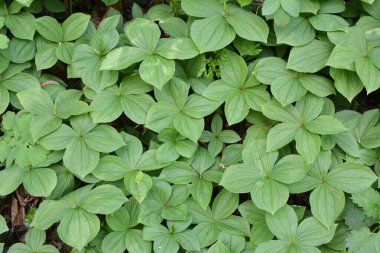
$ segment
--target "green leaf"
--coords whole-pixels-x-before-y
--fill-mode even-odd
[[[143,60],[140,66],[139,71],[141,78],[146,82],[160,89],[173,77],[175,70],[175,64],[174,60],[166,59],[158,55],[151,55]]]
[[[309,43],[303,46],[293,47],[289,55],[288,63],[287,64],[287,68],[289,68],[299,72],[310,73],[314,73],[324,68],[333,48],[331,44],[327,42],[318,40],[314,40]]]
[[[222,191],[222,192],[218,194],[214,201],[212,206],[212,210],[214,215],[214,218],[219,220],[227,218],[234,213],[238,206],[239,202],[239,196],[238,194],[234,194],[225,190]]]
[[[198,203],[201,208],[206,209],[209,204],[211,200],[212,195],[213,187],[212,183],[204,179],[200,178],[201,179],[196,179],[192,184],[191,189],[191,193],[194,200]]]
[[[102,180],[107,181],[115,181],[123,178],[124,176],[128,170],[127,166],[123,160],[117,156],[109,155],[108,156],[104,156],[100,158],[99,162],[96,167],[92,173],[94,176]]]
[[[300,8],[300,1],[296,0],[287,1],[281,0],[281,8],[285,11],[290,15],[293,17],[297,17],[299,16]]]
[[[320,115],[322,111],[323,107],[324,101],[323,99],[313,95],[309,94],[307,94],[307,95],[297,102],[295,107],[296,109],[300,114],[300,119],[305,122],[307,122],[314,119]]]
[[[44,16],[37,19],[36,20],[36,28],[39,34],[46,39],[50,41],[60,43],[58,42],[63,42],[63,33],[61,25],[58,22],[55,18],[48,16]]]
[[[115,85],[105,89],[98,94],[94,99],[91,104],[92,111],[91,116],[95,123],[106,122],[111,122],[118,118],[123,112],[123,108],[121,102],[122,98],[121,98],[119,89]]]
[[[237,165],[232,165],[228,167],[224,173],[220,183],[224,188],[231,192],[236,193],[246,193],[251,192],[256,182],[258,182],[262,177],[258,170],[255,169],[251,166],[244,164],[235,164]]]
[[[181,2],[181,6],[185,13],[191,16],[198,17],[202,17],[206,18],[212,16],[219,16],[224,14],[224,11],[222,7],[217,0],[212,0],[205,2],[201,0],[184,0],[182,1]]]
[[[100,70],[119,70],[127,68],[133,64],[136,63],[140,62],[145,59],[148,55],[146,51],[143,49],[134,47],[124,46],[123,47],[119,47],[113,50],[109,53],[108,53],[106,57],[103,61],[100,67]]]
[[[191,117],[184,113],[180,113],[174,117],[173,121],[173,125],[176,130],[183,136],[193,141],[193,142],[197,142],[201,135],[203,131],[204,127],[204,122],[203,118],[200,119],[196,119]]]
[[[102,1],[106,6],[110,6],[115,4],[120,1],[118,0],[102,0]]]
[[[145,52],[149,53],[153,53],[159,41],[161,34],[160,30],[157,24],[150,20],[142,18],[135,18],[132,22],[128,24],[125,31],[130,41],[134,46],[139,48],[144,49]]]
[[[125,239],[128,232],[123,231],[121,232],[112,232],[106,235],[103,240],[101,244],[101,248],[103,252],[118,252],[116,253],[124,252],[126,249],[126,243]]]
[[[292,122],[298,122],[299,115],[298,114],[297,110],[295,110],[293,106],[288,106],[284,107],[279,103],[275,100],[271,100],[261,106],[262,112],[264,115],[270,119],[283,122],[291,121]],[[322,103],[320,107],[321,111],[322,109]],[[318,116],[320,113],[319,111]],[[306,107],[307,108],[305,105],[304,108]]]
[[[217,225],[220,230],[230,234],[235,235],[248,236],[249,232],[249,226],[248,222],[243,219],[243,218],[239,216],[232,215],[227,218],[219,221],[218,221]]]
[[[309,43],[314,39],[316,34],[315,31],[306,18],[302,17],[298,17],[296,18],[292,18],[289,23],[285,27],[281,27],[275,24],[274,27],[277,39],[277,43],[282,43],[287,44],[291,46],[300,46],[305,45]]]
[[[281,123],[271,128],[268,134],[267,141],[267,152],[269,152],[277,150],[281,148],[291,142],[296,136],[298,132],[299,126],[294,123]]]
[[[39,248],[45,243],[46,239],[46,234],[44,231],[32,228],[28,232],[25,239],[27,245],[31,247],[34,251],[35,250]]]
[[[326,179],[329,184],[345,192],[350,193],[355,193],[370,187],[378,178],[370,168],[366,166],[359,164],[348,162],[342,164],[337,166],[330,171]],[[346,183],[349,182],[349,184]]]
[[[87,103],[79,100],[82,95],[82,92],[73,89],[69,89],[62,92],[56,97],[55,104],[56,109],[57,113],[60,118],[65,119],[69,118],[71,116],[80,115],[90,111],[89,107]]]
[[[23,184],[25,188],[31,195],[36,196],[42,196],[46,197],[50,195],[50,194],[56,186],[57,182],[57,176],[55,172],[51,169],[45,168],[38,168],[30,170],[26,174],[25,172],[24,182]]]
[[[380,146],[380,141],[379,137],[380,127],[373,127],[363,136],[361,137],[360,144],[364,147],[368,149],[370,149],[375,148]]]
[[[341,17],[335,15],[329,14],[317,14],[317,15],[310,17],[309,20],[311,24],[316,30],[328,32],[337,31],[344,31],[347,29],[349,25],[347,21],[346,21]]]
[[[0,170],[0,174],[1,178],[5,178],[8,179],[4,181],[0,186],[0,195],[4,195],[4,196],[9,194],[16,190],[23,181],[25,176],[25,170],[20,168],[16,166],[13,166],[8,168],[1,171]]]
[[[328,1],[324,1],[320,4],[320,8],[319,12],[322,13],[339,13],[344,11],[345,7],[344,1],[338,0],[326,0]]]
[[[11,61],[17,63],[24,63],[30,60],[32,60],[35,55],[35,43],[31,41],[18,39],[19,38],[15,38],[10,41],[8,50],[9,52],[9,56],[8,56]]]
[[[8,93],[7,89],[2,86],[0,86],[0,113],[3,113],[6,109],[8,107],[9,101],[9,91]]]
[[[128,252],[135,253],[148,253],[152,252],[152,248],[151,243],[143,240],[143,234],[141,230],[130,230],[127,234],[126,238],[125,239],[125,243],[127,247]]]
[[[178,114],[179,110],[172,105],[172,104],[165,101],[159,101],[159,102],[152,106],[150,110],[148,112],[145,126],[150,129],[156,132],[160,132],[162,129],[167,128],[171,128],[173,125],[173,121],[177,114]],[[203,131],[203,126],[202,129]]]
[[[39,206],[34,216],[31,226],[42,230],[45,230],[52,226],[55,223],[62,219],[63,216],[67,213],[68,209],[67,203],[63,201],[48,200],[44,200]]]
[[[39,115],[50,115],[54,114],[55,110],[54,109],[54,105],[49,95],[45,90],[39,89],[27,89],[17,94],[18,99],[19,98],[20,102],[25,109],[30,112]]]
[[[321,145],[321,140],[319,136],[319,135],[310,132],[302,128],[300,128],[297,133],[295,137],[296,144],[296,148],[299,154],[303,155],[309,162],[313,162],[317,156],[320,151]]]
[[[220,57],[221,62],[220,63],[220,74],[224,82],[228,83],[227,84],[236,88],[239,88],[244,85],[245,82],[247,77],[248,71],[246,63],[242,57],[237,54],[232,52],[232,51],[227,50],[223,50],[223,51]]]
[[[33,15],[29,13],[19,13],[12,15],[8,15],[6,19],[5,18],[5,23],[7,27],[15,37],[20,38],[18,39],[32,40],[36,29],[35,24],[35,19]]]
[[[220,103],[206,98],[200,95],[196,94],[193,94],[189,96],[187,101],[183,108],[183,112],[187,114],[188,116],[196,118],[202,118],[207,116],[214,112],[220,105]]]
[[[184,21],[183,19],[176,17],[171,17],[169,18],[164,20],[159,24],[166,34],[167,34],[172,38],[179,38],[190,37],[190,28],[189,24]]]
[[[68,170],[77,175],[83,178],[84,177],[93,171],[98,163],[99,159],[99,153],[91,149],[90,148],[83,139],[73,139],[68,145],[64,154],[63,160]]]
[[[342,211],[344,207],[345,203],[345,197],[343,192],[329,185],[329,184],[324,183],[319,186],[311,193],[310,198],[311,211],[314,217],[320,222],[327,227],[331,227]]]
[[[163,21],[174,16],[174,15],[173,11],[169,5],[165,4],[159,4],[154,6],[153,6],[148,10],[147,15],[151,20],[156,21],[162,22]]]
[[[162,179],[171,183],[176,184],[184,184],[191,183],[198,174],[191,166],[184,162],[179,161],[181,162],[176,162],[172,163],[168,166],[163,169],[160,175],[160,179]]]
[[[189,38],[165,38],[160,40],[158,45],[155,51],[158,54],[167,59],[178,59],[182,60],[189,59],[193,58],[199,54],[198,48],[196,46],[193,41]]]
[[[56,47],[56,49],[55,53],[59,60],[67,64],[70,64],[72,61],[72,56],[75,46],[74,48],[74,43],[70,42],[64,42],[60,44]]]
[[[108,153],[116,150],[123,146],[125,144],[120,134],[113,127],[105,125],[99,125],[92,130],[88,133],[85,134],[83,138],[84,142],[88,145],[88,147],[96,151],[101,152]]]
[[[94,239],[100,229],[100,223],[99,219],[95,214],[91,214],[82,209],[78,208],[79,209],[72,209],[65,214],[60,223],[57,229],[59,237],[68,245],[79,250],[85,247],[87,243]]]
[[[278,161],[276,165],[273,168],[271,174],[271,178],[279,182],[286,184],[290,184],[298,181],[302,179],[306,174],[308,170],[308,167],[306,161],[302,156],[296,155],[287,155]]]
[[[254,69],[253,73],[259,81],[265,84],[270,84],[276,79],[283,76],[288,76],[289,74],[288,70],[286,70],[286,63],[283,59],[276,57],[267,57],[259,60],[255,66]]]
[[[369,58],[358,58],[360,59],[355,59],[355,68],[358,75],[363,84],[366,89],[368,94],[380,88],[380,70],[373,64]]]
[[[238,90],[237,90],[228,95],[226,100],[225,109],[226,118],[229,125],[232,125],[240,122],[248,115],[249,111],[249,107],[245,100],[245,97],[243,93],[242,93]]]
[[[192,39],[197,46],[200,52],[201,53],[218,50],[223,48],[229,44],[233,41],[236,35],[234,29],[228,24],[226,20],[223,16],[219,15],[220,16],[211,16],[204,19],[196,20],[192,23],[190,34]]]
[[[271,90],[274,97],[284,106],[288,105],[296,101],[301,99],[306,93],[307,91],[303,86],[299,80],[299,78],[295,78],[291,76],[283,76],[274,80],[271,85]]]
[[[273,17],[275,24],[279,26],[280,27],[286,26],[289,22],[291,18],[291,17],[283,8],[279,8],[275,13]]]
[[[367,59],[362,59],[363,56],[361,52],[356,48],[352,45],[347,42],[343,42],[337,45],[336,45],[331,54],[326,64],[327,65],[336,68],[345,69],[353,71],[355,70],[355,66],[358,67],[355,63],[356,60],[361,59],[362,63],[366,63],[371,66],[371,62]]]
[[[146,197],[150,189],[152,188],[153,184],[151,177],[141,171],[134,171],[126,174],[124,178],[124,184],[126,188],[139,203],[141,203]]]
[[[317,13],[320,8],[320,3],[312,0],[306,0],[304,1],[300,1],[300,12],[313,13],[314,15],[317,14]]]
[[[81,36],[83,35],[87,28],[90,20],[90,15],[88,15],[81,13],[75,13],[66,19],[62,25],[63,36],[63,40],[67,42],[68,41],[72,41],[77,39]]]
[[[280,252],[287,252],[289,249],[289,243],[284,241],[276,240],[271,240],[259,244],[259,245],[255,251],[255,253],[261,253]],[[313,253],[312,251],[311,253]]]
[[[8,37],[2,34],[0,34],[0,49],[7,49],[9,45],[10,39],[9,41]]]
[[[305,128],[311,132],[323,135],[332,134],[336,134],[341,132],[347,130],[340,121],[335,118],[336,117],[326,115],[322,115],[310,121],[305,123]]]
[[[39,143],[45,148],[51,150],[62,150],[66,148],[71,142],[73,139],[77,137],[77,133],[71,128],[68,126],[64,124],[62,124],[58,129],[51,133],[39,139]]]
[[[13,253],[17,253],[32,252],[32,248],[31,250],[30,246],[20,243],[16,243],[10,247],[8,251],[8,252]]]
[[[255,185],[251,191],[251,197],[256,206],[261,209],[273,214],[284,205],[285,205],[287,201],[289,196],[289,192],[286,186],[283,185],[274,180],[270,179],[264,179],[255,184]]]
[[[190,230],[186,230],[186,231],[179,233],[175,234],[175,238],[178,243],[180,244],[183,249],[190,251],[199,251],[200,249],[200,245],[198,236],[195,232]]]
[[[315,95],[319,96],[320,97],[325,97],[335,93],[334,85],[333,84],[330,79],[327,78],[323,76],[319,75],[309,74],[311,75],[300,75],[299,80],[304,88],[306,89]]]
[[[222,242],[218,240],[216,243],[211,246],[208,250],[209,253],[230,253],[230,251]]]
[[[157,158],[160,162],[165,163],[167,163],[175,161],[179,156],[179,155],[176,150],[175,146],[171,143],[163,143],[157,150]]]
[[[375,0],[372,4],[369,4],[362,1],[363,2],[362,5],[365,11],[369,13],[372,16],[378,19],[380,18],[378,11],[380,7],[379,1]]]
[[[280,8],[281,0],[268,0],[263,3],[262,14],[266,16],[272,15],[273,14]]]
[[[178,252],[179,248],[179,245],[171,235],[166,235],[168,236],[162,236],[162,237],[155,240],[153,245],[154,251],[154,252],[161,253],[174,253]]]
[[[102,185],[93,189],[81,200],[79,204],[80,204],[81,208],[85,209],[87,212],[95,214],[109,214],[114,212],[120,208],[124,203],[127,200],[122,190],[112,185]]]
[[[363,85],[360,79],[356,73],[352,71],[344,70],[342,69],[330,68],[330,74],[333,78],[335,82],[335,86],[338,91],[350,102],[352,102],[353,98],[360,93],[360,91],[363,89]]]
[[[0,234],[1,234],[9,230],[7,225],[6,221],[3,216],[0,216]]]
[[[237,34],[242,38],[246,39],[250,41],[256,41],[266,43],[268,38],[269,30],[268,26],[264,20],[259,16],[236,7],[232,5],[228,7],[226,20],[234,29]]]
[[[313,217],[310,217],[303,220],[300,224],[297,230],[296,236],[296,240],[299,244],[307,246],[317,246],[328,243],[333,239],[337,225],[333,225],[332,227],[328,229],[319,222]]]
[[[266,213],[265,217],[268,227],[273,234],[279,239],[285,241],[293,240],[291,239],[296,235],[298,221],[297,216],[295,212],[292,207],[286,204],[275,213],[274,214]]]
[[[27,7],[29,7],[33,1],[34,0],[17,0],[17,2]]]
[[[52,46],[48,46],[45,48],[37,51],[35,58],[35,62],[36,64],[37,70],[47,69],[50,68],[55,65],[58,60],[58,58],[55,53],[57,47],[55,46],[57,45],[50,45]]]

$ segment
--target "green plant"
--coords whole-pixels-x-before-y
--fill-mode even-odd
[[[32,228],[28,232],[25,239],[25,244],[19,243],[17,243],[13,245],[9,248],[8,252],[12,253],[58,253],[59,251],[52,245],[44,245],[44,244],[46,240],[46,233],[43,231],[37,229]]]
[[[309,253],[380,253],[380,117],[378,96],[380,91],[380,0],[190,0],[156,1],[149,9],[127,1],[0,0],[0,102],[1,124],[0,147],[0,190],[1,200],[0,233],[7,231],[20,235],[21,242],[0,244],[0,251],[8,247],[10,252],[59,252],[54,246],[44,245],[46,237],[59,241],[60,251],[76,253],[122,252],[143,253],[155,252],[266,253],[294,252]],[[7,206],[15,208],[18,200],[31,225],[13,225],[18,222]],[[21,235],[25,229],[29,231],[24,242]],[[25,191],[27,201],[21,200]]]
[[[4,232],[8,231],[8,227],[5,220],[3,216],[0,215],[0,234],[4,233]],[[2,252],[3,251],[4,243],[0,243],[0,252]]]

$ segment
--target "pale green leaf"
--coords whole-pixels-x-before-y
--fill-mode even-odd
[[[329,184],[345,192],[351,193],[355,193],[370,187],[378,178],[370,168],[361,164],[354,163],[348,162],[337,166],[330,171],[326,179]]]
[[[192,39],[197,46],[200,52],[201,53],[218,50],[223,48],[229,44],[234,40],[236,34],[234,30],[227,22],[224,17],[220,15],[221,16],[213,16],[205,18],[206,19],[195,20],[192,25],[190,34]]]
[[[257,182],[251,191],[251,197],[256,206],[261,209],[273,214],[284,205],[285,205],[288,200],[289,194],[287,187],[281,184],[274,180],[270,179],[264,179],[258,182]]]
[[[100,222],[98,217],[94,214],[87,213],[85,210],[78,208],[80,209],[72,209],[65,214],[60,223],[57,229],[59,237],[68,245],[79,250],[85,247],[87,243],[94,239],[100,229]]]
[[[62,25],[63,37],[64,41],[72,41],[78,39],[86,30],[90,20],[90,15],[88,15],[81,13],[75,13],[66,19]]]
[[[345,203],[345,197],[343,192],[329,185],[329,184],[324,183],[319,186],[311,193],[310,197],[310,201],[311,211],[314,217],[320,222],[327,227],[331,227],[342,211],[344,207]]]
[[[296,18],[292,18],[289,23],[285,27],[280,27],[274,24],[274,28],[276,35],[277,39],[277,43],[282,43],[287,44],[293,46],[300,46],[305,45],[311,42],[315,38],[316,33],[314,29],[306,18],[302,17],[298,17]]]
[[[91,190],[80,202],[79,205],[89,213],[100,214],[109,214],[114,212],[120,208],[127,200],[122,190],[112,185],[101,185]]]
[[[175,64],[174,60],[166,59],[158,55],[151,55],[143,60],[140,66],[139,71],[141,78],[146,82],[160,89],[173,77],[175,70]]]
[[[135,18],[132,22],[128,24],[125,31],[131,43],[135,46],[142,49],[147,53],[153,53],[157,45],[160,38],[161,34],[160,30],[157,24],[150,20],[142,18]]]
[[[242,38],[246,39],[250,41],[256,41],[266,43],[268,38],[269,30],[268,26],[264,20],[256,14],[248,12],[242,9],[232,5],[228,7],[226,20],[234,29],[237,34]]]
[[[303,46],[293,47],[289,55],[287,66],[289,68],[299,72],[314,73],[324,68],[333,48],[331,44],[327,42],[319,40],[314,40],[309,43]]]
[[[30,170],[26,174],[25,172],[24,182],[23,184],[25,188],[31,195],[36,196],[42,196],[46,197],[50,195],[50,194],[56,186],[57,182],[57,176],[55,172],[51,169],[45,168],[38,168]]]

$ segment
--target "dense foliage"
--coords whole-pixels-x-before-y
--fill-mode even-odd
[[[379,122],[380,54],[380,0],[235,0],[175,0],[145,9],[135,3],[128,15],[120,9],[117,0],[98,1],[108,11],[99,19],[79,11],[70,15],[64,3],[57,0],[0,0],[0,111],[2,115],[0,145],[0,195],[4,196],[1,203],[18,198],[23,189],[36,206],[25,205],[24,226],[29,229],[26,238],[6,247],[9,253],[38,252],[66,252],[68,244],[73,252],[142,253],[158,252],[261,253],[336,253],[340,252],[369,253],[380,252],[380,126]],[[0,233],[5,233],[15,223],[10,208],[0,208]],[[63,244],[51,239],[56,232]]]

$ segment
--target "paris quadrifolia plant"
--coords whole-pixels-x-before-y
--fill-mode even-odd
[[[136,1],[114,0],[90,1],[68,0],[0,0],[0,252],[19,253],[52,253],[59,252],[86,253],[177,253],[380,253],[380,0],[206,0]]]

